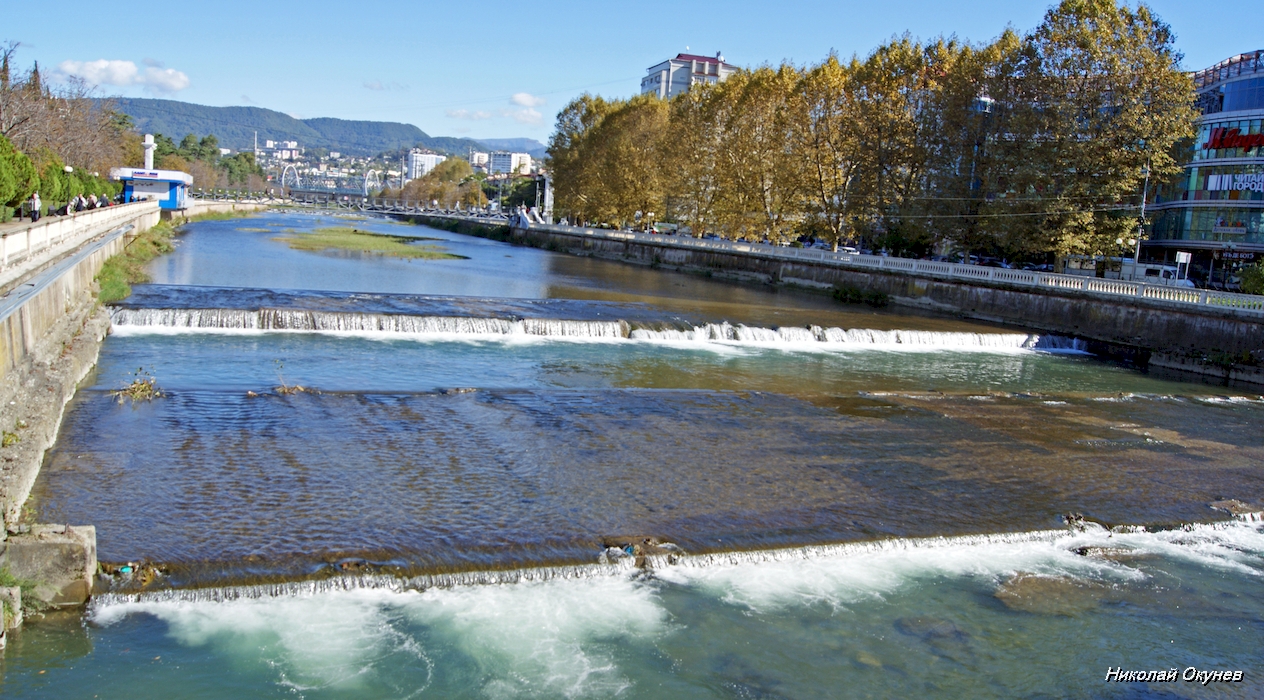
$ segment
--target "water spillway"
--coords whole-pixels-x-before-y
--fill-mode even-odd
[[[269,214],[251,221],[194,223],[173,254],[150,269],[156,280],[116,307],[98,367],[73,400],[30,503],[43,522],[95,523],[104,576],[87,625],[24,634],[22,650],[7,657],[0,690],[6,696],[161,693],[173,687],[201,696],[404,697],[830,697],[844,687],[860,696],[1102,696],[1105,667],[1250,668],[1260,646],[1261,525],[1209,506],[1231,499],[1257,505],[1264,452],[1264,399],[1230,389],[1172,382],[1083,354],[1077,340],[927,315],[909,315],[536,250],[385,222],[355,222],[379,233],[420,232],[464,259],[407,262],[366,255],[291,250],[271,233],[338,224],[315,217]],[[609,542],[672,542],[683,550],[642,562]],[[140,377],[153,377],[163,396],[134,403],[111,393]]]
[[[1018,333],[980,333],[828,328],[818,326],[768,328],[723,322],[694,326],[671,319],[658,322],[648,321],[476,317],[396,314],[275,308],[251,309],[215,308],[114,308],[110,317],[115,328],[124,333],[200,331],[283,331],[355,334],[376,333],[421,336],[534,336],[559,339],[627,339],[651,342],[716,342],[781,346],[897,347],[905,349],[1011,350],[1028,349],[1083,352],[1084,344],[1071,338]]]

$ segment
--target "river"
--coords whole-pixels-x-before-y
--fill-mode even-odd
[[[29,502],[35,521],[95,524],[105,571],[86,616],[50,616],[13,634],[0,678],[5,697],[149,695],[337,698],[453,697],[804,698],[827,697],[1258,697],[1264,636],[1264,526],[1209,507],[1225,499],[1264,503],[1264,399],[1250,392],[1168,380],[1091,358],[1076,341],[975,322],[839,303],[822,295],[731,282],[537,250],[385,220],[270,212],[246,219],[192,223],[150,271],[154,279],[112,310],[114,327],[95,370],[73,400]],[[360,253],[295,251],[278,237],[344,225],[441,246],[460,259],[410,260]],[[1109,668],[1244,671],[1236,683],[1104,681]],[[136,378],[153,377],[163,397],[134,404],[111,393]]]

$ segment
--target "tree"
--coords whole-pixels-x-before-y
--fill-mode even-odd
[[[790,149],[793,122],[790,103],[801,74],[794,67],[784,65],[777,69],[763,67],[753,72],[730,76],[723,86],[734,98],[733,109],[728,115],[720,161],[721,195],[720,217],[733,236],[780,240],[788,237],[787,222],[798,210],[804,183],[801,158]]]
[[[814,232],[833,243],[835,251],[840,241],[851,238],[852,229],[849,222],[856,209],[853,184],[862,159],[856,126],[854,67],[843,66],[832,53],[824,62],[808,71],[795,88],[792,135],[794,151],[802,156],[804,169],[803,206],[810,223],[815,226]]]
[[[26,155],[15,149],[8,139],[0,134],[0,205],[14,207],[20,206],[39,187],[39,179],[34,165]]]
[[[1264,264],[1256,263],[1255,264],[1243,267],[1240,271],[1241,288],[1244,293],[1255,294],[1264,294]]]
[[[1097,254],[1115,251],[1115,238],[1127,238],[1136,228],[1135,208],[1146,168],[1157,181],[1175,174],[1182,168],[1175,147],[1183,139],[1192,137],[1196,114],[1191,78],[1179,69],[1180,55],[1174,50],[1172,29],[1157,19],[1143,3],[1134,10],[1110,0],[1063,0],[1028,38],[1022,82],[1032,125],[1025,135],[1030,144],[1023,155],[1027,165],[1019,182],[1029,191],[1039,195],[1044,213],[1030,246],[1063,255],[1071,253]]]
[[[549,141],[548,158],[555,180],[555,195],[557,210],[567,213],[577,221],[593,219],[601,193],[595,191],[595,166],[589,152],[591,145],[589,137],[605,116],[615,108],[618,102],[610,102],[586,93],[572,101],[559,112],[555,131]]]
[[[929,65],[922,46],[906,36],[879,47],[866,60],[854,66],[854,79],[856,84],[855,119],[859,155],[852,195],[864,203],[855,217],[869,227],[875,244],[899,253],[922,253],[931,242],[924,226],[925,220],[916,216],[916,202],[923,192],[928,156],[925,112],[935,85],[937,67]]]
[[[585,156],[590,159],[591,174],[586,180],[592,192],[601,194],[592,210],[602,220],[621,224],[634,221],[640,214],[645,225],[650,214],[664,214],[665,180],[660,166],[663,160],[662,145],[668,133],[668,107],[665,102],[652,95],[642,95],[621,103],[606,115],[590,134]]]
[[[664,205],[669,218],[689,226],[696,237],[713,230],[718,230],[717,205],[720,196],[719,159],[723,147],[724,127],[732,102],[721,85],[703,83],[674,98],[670,103],[668,134],[661,150],[663,161],[662,167],[668,190]]]

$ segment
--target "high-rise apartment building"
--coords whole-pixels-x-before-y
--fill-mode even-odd
[[[491,174],[505,173],[526,174],[530,172],[532,165],[532,159],[528,153],[492,152],[489,156],[488,167]]]
[[[446,160],[445,156],[425,152],[419,149],[411,149],[406,162],[406,178],[410,180],[421,178],[430,172],[440,163]]]
[[[739,69],[735,66],[725,63],[723,55],[718,52],[715,57],[708,57],[683,53],[648,69],[647,74],[641,83],[641,94],[654,94],[663,99],[668,99],[689,90],[694,84],[722,82]]]

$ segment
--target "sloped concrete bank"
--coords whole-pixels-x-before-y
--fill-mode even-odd
[[[86,243],[80,249],[24,280],[0,300],[0,511],[4,526],[0,531],[0,571],[23,585],[19,596],[11,591],[2,596],[12,609],[15,594],[29,610],[80,606],[89,598],[97,565],[95,529],[90,525],[30,523],[23,510],[47,451],[56,441],[64,411],[80,383],[96,365],[101,344],[110,327],[109,315],[97,305],[95,277],[107,259],[121,252],[132,238],[157,220],[156,212],[145,212],[142,218]],[[7,615],[6,625],[19,624],[21,615]]]
[[[981,283],[938,280],[895,271],[861,270],[747,254],[672,247],[667,236],[662,244],[567,235],[559,232],[491,225],[455,219],[420,215],[404,217],[439,228],[578,255],[598,257],[673,270],[705,274],[759,284],[778,284],[825,291],[843,287],[884,294],[893,305],[1015,326],[1030,330],[1082,338],[1094,353],[1112,359],[1126,361],[1143,368],[1153,366],[1229,383],[1264,384],[1264,320],[1230,309],[1215,309],[1149,300],[1143,304],[1124,299],[1115,302],[1072,290],[1036,291],[995,282]]]

